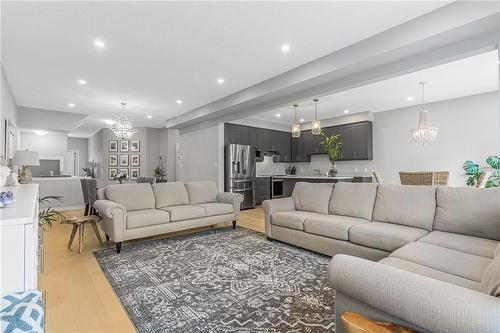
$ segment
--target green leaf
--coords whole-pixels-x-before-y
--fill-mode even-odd
[[[487,164],[493,168],[497,170],[499,170],[500,168],[500,158],[499,156],[491,155],[493,156],[489,156],[486,160]]]
[[[473,175],[479,173],[480,173],[479,166],[479,165],[469,160],[465,162],[464,161],[463,168],[467,174],[465,175]]]

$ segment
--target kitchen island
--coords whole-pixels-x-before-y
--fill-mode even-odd
[[[372,175],[341,175],[332,177],[325,175],[286,175],[277,177],[283,179],[283,197],[291,196],[296,183],[298,182],[321,183],[326,183],[349,182],[372,182]]]
[[[51,200],[49,205],[52,207],[57,207],[58,210],[63,210],[80,209],[85,207],[80,179],[84,177],[76,176],[54,176],[50,177],[33,177],[33,183],[39,184],[39,188],[40,198],[49,195],[54,195],[63,197],[62,201]]]

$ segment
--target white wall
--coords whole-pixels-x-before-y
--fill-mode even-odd
[[[154,169],[159,165],[160,147],[160,129],[154,128],[145,128],[146,136],[146,140],[144,144],[145,155],[144,156],[144,161],[141,161],[141,164],[144,163],[144,172],[140,175],[150,177],[154,177]]]
[[[166,175],[168,181],[176,181],[177,155],[177,147],[179,139],[179,129],[169,129],[163,128],[160,133],[160,154],[166,158],[167,170],[167,177]]]
[[[68,144],[68,150],[75,150],[79,151],[79,165],[80,167],[78,171],[78,175],[80,175],[84,176],[85,174],[82,169],[82,168],[87,167],[88,161],[88,141],[90,141],[86,138],[80,138],[68,137],[68,141],[67,146]]]
[[[89,138],[88,147],[88,157],[89,161],[93,161],[96,163],[95,170],[98,186],[104,186],[104,177],[108,176],[104,174],[107,170],[103,164],[103,128],[102,130],[97,131],[94,135]]]
[[[0,157],[5,157],[5,150],[4,152],[5,145],[5,119],[9,119],[13,123],[16,128],[18,127],[18,108],[14,98],[8,81],[3,69],[3,67],[0,63],[1,81],[0,80],[1,88],[1,99],[0,118],[1,122],[0,129],[1,129],[0,140],[1,145],[0,148]],[[16,151],[19,147],[18,140],[16,140]],[[17,132],[17,139],[19,136],[19,132]]]
[[[179,181],[189,181],[212,180],[216,182],[221,190],[223,189],[223,175],[224,169],[223,160],[224,156],[223,123],[201,123],[201,124],[188,127],[180,130],[179,135],[178,161],[177,165],[176,178]]]
[[[472,160],[484,166],[487,155],[500,154],[500,120],[499,97],[498,92],[483,94],[428,104],[426,108],[430,113],[430,124],[439,128],[439,134],[436,141],[425,146],[421,146],[413,142],[410,137],[410,129],[417,127],[419,107],[411,107],[375,113],[374,118],[374,159],[370,161],[353,161],[337,162],[338,173],[351,174],[363,174],[370,173],[375,170],[383,175],[386,182],[400,184],[398,171],[446,170],[450,172],[449,184],[453,186],[464,186],[466,179],[462,167],[464,161]],[[308,173],[318,167],[325,173],[329,168],[329,163],[326,155],[312,156],[312,163],[300,163],[296,164],[298,172]]]
[[[66,166],[66,156],[68,149],[68,142],[67,133],[49,133],[43,136],[38,135],[32,132],[26,132],[22,131],[20,137],[20,149],[25,150],[36,151],[41,159],[49,159],[51,158],[63,160],[63,167],[62,172]]]

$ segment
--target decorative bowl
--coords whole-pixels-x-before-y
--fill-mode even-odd
[[[13,194],[11,191],[3,191],[5,192],[0,192],[0,208],[8,206],[14,203],[15,201]]]

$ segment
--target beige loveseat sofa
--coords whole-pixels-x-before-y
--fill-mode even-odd
[[[500,189],[490,189],[339,183],[335,185],[298,183],[291,198],[283,198],[264,202],[267,237],[283,241],[325,254],[334,256],[328,268],[329,279],[336,291],[336,333],[344,332],[339,316],[346,311],[358,312],[372,319],[399,323],[422,332],[484,333],[500,331]]]
[[[94,206],[101,214],[103,218],[101,226],[107,236],[116,242],[117,253],[120,253],[122,241],[140,238],[226,222],[232,222],[234,228],[239,217],[241,203],[244,197],[240,194],[219,192],[215,183],[211,182],[170,182],[150,185],[149,183],[109,185],[102,191],[98,193],[99,200],[95,201]]]

